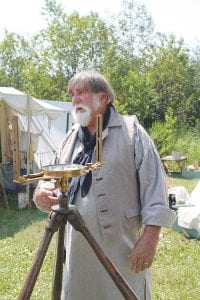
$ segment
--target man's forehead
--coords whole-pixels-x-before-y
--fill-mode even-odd
[[[91,90],[87,87],[82,84],[77,84],[79,83],[75,84],[69,87],[69,93],[80,92],[90,92]]]

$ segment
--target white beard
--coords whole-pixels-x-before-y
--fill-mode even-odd
[[[86,106],[82,104],[78,104],[80,105],[76,105],[72,111],[72,115],[75,122],[79,123],[82,127],[87,127],[89,124],[91,120],[91,109]],[[85,110],[83,111],[76,111],[77,108],[81,108]]]
[[[79,123],[82,127],[87,127],[89,124],[91,120],[91,118],[92,110],[87,106],[82,104],[79,104],[75,105],[72,111],[72,115],[75,122]],[[100,99],[96,96],[95,96],[92,101],[92,106],[96,111],[99,108],[100,104]],[[77,111],[78,108],[81,108],[85,111]]]

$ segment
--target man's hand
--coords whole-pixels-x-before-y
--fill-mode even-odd
[[[156,248],[159,240],[160,228],[159,226],[147,225],[145,228],[143,233],[139,240],[135,244],[130,256],[129,257],[131,264],[131,268],[134,272],[139,273],[137,272],[143,271],[147,268],[148,268],[152,265],[154,257],[156,252]]]
[[[48,182],[44,182],[37,187],[34,193],[34,195],[33,199],[37,207],[41,210],[46,212],[50,212],[52,206],[58,204],[58,199],[56,195],[56,189],[53,183]]]

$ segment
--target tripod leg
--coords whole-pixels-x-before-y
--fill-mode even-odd
[[[61,225],[58,232],[57,247],[56,259],[54,277],[52,291],[52,300],[56,300],[60,299],[61,295],[62,285],[63,272],[64,254],[64,239],[65,225]]]
[[[78,211],[74,210],[72,210],[68,215],[68,220],[75,230],[81,232],[87,241],[106,270],[126,300],[138,300],[138,298],[135,293],[130,287],[116,268],[105,254],[99,245],[93,237],[86,226],[82,217]]]
[[[61,224],[59,227],[57,241],[57,246],[56,261],[54,271],[54,275],[52,291],[52,300],[59,300],[61,296],[62,284],[63,273],[64,255],[64,242],[65,226],[67,221],[68,209],[68,199],[67,194],[63,191],[58,195],[59,205],[54,206],[53,205],[52,210],[58,213],[59,213],[59,217]],[[67,182],[65,178],[63,178],[62,186],[66,186],[64,185],[68,183]]]
[[[57,219],[57,215],[56,213],[52,213],[49,218],[46,225],[44,235],[39,247],[33,264],[24,284],[18,297],[18,300],[26,300],[30,299],[31,294],[38,276],[43,262],[47,251],[54,232],[57,231],[58,227],[59,227],[59,223]]]

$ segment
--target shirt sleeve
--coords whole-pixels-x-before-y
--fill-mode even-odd
[[[169,208],[168,201],[168,196],[166,180],[166,175],[160,157],[156,148],[152,140],[145,130],[140,124],[136,123],[135,126],[135,158],[136,168],[138,172],[138,176],[140,188],[140,192],[141,210],[142,221],[144,225],[153,225],[165,227],[171,227],[175,220],[176,216],[174,212]]]

